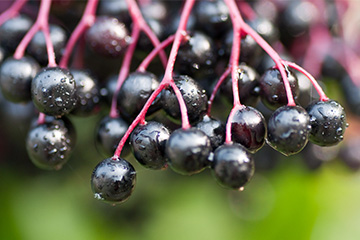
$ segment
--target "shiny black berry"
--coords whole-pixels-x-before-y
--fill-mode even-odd
[[[170,136],[169,130],[161,123],[153,121],[149,121],[144,125],[140,125],[136,127],[132,133],[130,138],[130,142],[132,147],[134,156],[141,165],[147,168],[156,170],[159,169],[163,169],[167,166],[167,162],[165,154],[165,145]]]
[[[22,14],[19,15],[4,22],[0,27],[0,43],[4,48],[10,52],[14,52],[16,48],[22,39],[28,31],[32,25],[32,20],[28,17]]]
[[[231,120],[231,131],[232,141],[239,143],[249,150],[251,152],[255,152],[261,148],[264,145],[267,132],[266,122],[262,114],[256,109],[250,106],[246,106],[236,112]]]
[[[51,121],[46,120],[45,123],[36,126],[31,129],[28,134],[26,141],[26,148],[29,156],[32,162],[38,167],[42,169],[51,170],[57,170],[61,169],[64,164],[68,161],[74,147],[75,143],[75,136],[72,130],[72,126],[68,127],[70,122],[65,122],[61,119],[54,119]]]
[[[158,86],[159,82],[157,78],[154,74],[147,72],[133,72],[126,78],[120,89],[117,101],[118,101],[118,105],[121,115],[129,119],[134,119],[139,113],[150,96],[153,92]],[[161,106],[159,103],[159,98],[156,98],[149,110],[151,113],[161,108]]]
[[[121,118],[110,118],[109,116],[105,116],[100,122],[97,129],[96,135],[96,140],[97,146],[102,154],[106,157],[109,157],[113,155],[119,143],[119,142],[126,132],[129,126],[128,123]],[[129,151],[129,147],[126,143],[122,152],[125,156]]]
[[[209,166],[210,162],[208,159],[212,149],[208,136],[200,130],[195,128],[189,129],[178,129],[173,132],[168,140],[166,144],[165,151],[166,155],[168,158],[169,165],[173,171],[185,175],[191,175],[200,172]]]
[[[225,126],[223,122],[219,120],[212,118],[207,115],[205,115],[202,120],[197,123],[195,127],[202,131],[209,137],[212,148],[214,150],[218,147],[224,142],[225,138]]]
[[[47,48],[45,39],[44,35],[42,31],[38,31],[34,36],[29,44],[29,45],[27,49],[28,53],[32,56],[42,65],[46,65],[48,61]],[[65,46],[67,39],[67,35],[65,30],[61,27],[60,26],[51,24],[49,28],[51,41],[53,45],[55,56],[57,60],[61,59],[62,53],[62,51]]]
[[[231,28],[231,22],[228,8],[224,2],[220,0],[216,0],[214,1],[197,1],[194,9],[196,18],[196,22],[197,28],[202,30],[206,32],[209,36],[213,37],[218,38],[226,31]]]
[[[220,185],[224,187],[238,190],[242,188],[252,177],[254,175],[255,167],[254,161],[252,155],[240,144],[235,143],[233,144],[225,144],[216,149],[211,167],[213,174]]]
[[[244,63],[239,65],[238,72],[238,83],[240,100],[242,104],[247,105],[255,106],[259,99],[259,77],[256,71],[251,67]],[[221,86],[220,90],[222,95],[231,102],[233,102],[232,79],[230,75]]]
[[[31,83],[33,79],[37,73],[40,69],[39,65],[32,57],[26,56],[19,59],[14,59],[13,57],[9,57],[4,61],[0,67],[0,85],[3,96],[8,100],[17,103],[22,102],[26,102],[31,100]]]
[[[195,122],[201,119],[202,116],[206,113],[207,107],[207,97],[206,92],[195,80],[188,76],[182,75],[174,77],[175,84],[180,90],[185,102],[190,123],[191,122]],[[181,115],[179,104],[173,89],[169,85],[161,94],[161,101],[163,108],[167,113],[167,114],[176,119],[180,119]]]
[[[191,76],[195,78],[201,78],[208,75],[213,73],[215,64],[217,58],[215,45],[212,39],[204,33],[196,31],[196,32],[190,34],[188,41],[186,41],[180,46],[175,64],[175,69],[181,74],[186,74]]]
[[[343,140],[343,135],[347,127],[346,116],[344,109],[339,103],[333,100],[327,101],[318,101],[313,103],[306,108],[310,117],[311,130],[309,140],[314,143],[321,146],[329,146],[337,144]]]
[[[276,110],[277,108],[287,104],[288,102],[283,80],[279,70],[275,68],[271,68],[266,71],[261,77],[259,81],[261,99],[265,106],[272,110]],[[292,93],[295,99],[298,97],[299,91],[298,81],[296,77],[290,70],[286,70],[287,75],[290,85]]]
[[[31,93],[33,101],[35,105],[39,110],[39,111],[49,115],[56,116],[61,116],[67,114],[75,107],[77,99],[76,96],[76,84],[74,79],[72,75],[68,70],[57,67],[49,67],[41,70],[35,77],[32,82],[31,87]]]
[[[118,57],[122,55],[130,42],[131,38],[126,27],[124,23],[120,22],[116,18],[104,16],[99,16],[101,17],[97,17],[95,22],[89,29],[86,34],[86,41],[88,46],[95,52],[101,55],[109,57]]]
[[[121,158],[114,159],[112,158],[107,158],[98,164],[95,168],[92,174],[91,179],[91,184],[92,190],[96,199],[106,202],[114,204],[123,202],[129,198],[133,191],[135,186],[136,180],[136,172],[134,168],[130,163],[125,160]]]
[[[268,128],[267,143],[276,150],[282,153],[287,156],[300,152],[305,146],[307,144],[311,128],[310,122],[310,118],[306,110],[299,106],[283,106],[276,110],[271,116],[268,122]]]
[[[100,105],[100,92],[97,79],[95,78],[89,73],[83,70],[71,70],[71,74],[72,74],[75,80],[76,84],[76,97],[77,101],[75,106],[71,113],[77,116],[88,116],[99,112],[100,108],[99,103]]]

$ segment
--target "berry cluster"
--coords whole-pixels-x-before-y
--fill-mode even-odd
[[[341,32],[330,32],[340,19],[323,18],[317,12],[333,5],[320,0],[315,3],[304,0],[284,2],[259,0],[250,2],[230,0],[180,1],[141,0],[106,1],[90,0],[86,2],[42,0],[38,2],[15,0],[0,16],[0,88],[4,98],[15,103],[32,103],[39,113],[38,119],[31,124],[26,141],[26,147],[31,160],[38,168],[59,170],[69,159],[76,143],[76,133],[69,118],[73,116],[86,117],[108,111],[107,115],[101,119],[96,130],[96,146],[106,158],[96,166],[91,177],[91,185],[96,198],[112,203],[121,203],[129,198],[135,186],[136,172],[132,164],[123,158],[131,151],[138,162],[146,168],[156,170],[170,168],[179,174],[192,175],[209,168],[220,185],[231,189],[242,190],[255,172],[254,154],[266,144],[286,156],[296,154],[303,150],[309,141],[320,146],[333,146],[342,141],[347,124],[344,108],[336,101],[328,98],[313,76],[321,77],[321,65],[325,65],[329,48],[342,49],[345,43],[334,43],[333,36],[342,36]],[[336,50],[329,56],[339,62],[349,75],[344,91],[354,91],[359,88],[352,80],[356,74],[352,67],[343,61],[343,52]],[[348,96],[350,107],[357,108],[358,102]],[[111,75],[111,70],[117,70],[119,60],[121,64],[119,75]],[[347,55],[357,59],[357,54],[346,48]],[[229,113],[225,112],[229,103],[233,105]],[[293,62],[300,61],[308,71]],[[318,99],[313,98],[312,92],[315,88]],[[214,102],[217,96],[221,97],[222,103]],[[85,11],[69,11],[70,8]],[[32,18],[38,10],[36,20]]]

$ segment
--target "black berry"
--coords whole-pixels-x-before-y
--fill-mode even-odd
[[[167,165],[165,153],[165,146],[166,142],[169,138],[170,134],[169,130],[162,124],[154,121],[150,121],[144,125],[140,125],[135,128],[131,135],[130,140],[134,155],[138,162],[145,167],[156,170],[159,169],[164,169]]]
[[[223,122],[219,120],[212,118],[207,115],[205,115],[202,120],[197,123],[195,127],[202,131],[209,137],[212,148],[214,150],[218,147],[224,142],[225,138],[225,126]]]
[[[49,67],[41,70],[35,77],[32,82],[31,87],[31,92],[33,101],[35,105],[39,110],[39,111],[49,115],[56,116],[61,116],[67,114],[75,107],[77,99],[76,98],[76,84],[74,79],[72,75],[68,70],[57,67]]]
[[[91,179],[91,185],[95,198],[110,203],[119,203],[123,202],[129,198],[132,193],[135,186],[136,180],[136,173],[134,167],[130,163],[125,160],[121,158],[114,159],[112,158],[107,158],[98,164],[95,168],[92,174]]]
[[[168,140],[166,144],[165,152],[168,159],[169,165],[171,169],[178,173],[185,175],[191,175],[200,172],[205,168],[209,166],[210,162],[208,159],[210,153],[212,149],[209,138],[201,131],[195,128],[189,129],[178,129],[173,132]]]
[[[33,79],[37,73],[40,69],[39,64],[31,57],[26,56],[19,59],[15,59],[12,57],[7,58],[2,64],[0,68],[0,85],[3,96],[8,100],[17,103],[22,102],[26,102],[31,100],[31,83]]]
[[[265,137],[267,133],[267,129],[265,120],[262,114],[256,109],[252,107],[246,106],[236,112],[231,120],[231,132],[233,141],[239,143],[245,147],[251,152],[255,152],[263,146],[265,142]]]
[[[253,175],[255,170],[253,157],[244,147],[239,144],[235,143],[236,144],[225,144],[216,149],[213,160],[211,168],[213,174],[220,185],[227,188],[236,189],[240,189],[251,179]]]
[[[268,131],[267,140],[268,144],[276,150],[282,153],[287,156],[300,152],[305,146],[307,144],[311,128],[310,122],[310,118],[306,110],[299,106],[283,106],[276,110],[271,116],[268,122]]]
[[[329,146],[337,144],[343,140],[343,135],[347,126],[346,115],[343,107],[337,102],[333,100],[327,101],[319,101],[315,102],[308,106],[306,110],[307,110],[310,117],[311,130],[310,135],[310,141],[318,145],[323,146]]]

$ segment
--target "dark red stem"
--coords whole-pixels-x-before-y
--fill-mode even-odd
[[[0,26],[6,21],[14,17],[19,14],[20,9],[23,7],[28,0],[15,0],[13,4],[6,10],[0,15]]]
[[[132,41],[128,47],[125,53],[124,57],[118,78],[116,88],[114,94],[112,98],[112,102],[110,111],[109,115],[111,118],[115,118],[119,117],[119,114],[117,110],[117,97],[119,92],[122,85],[129,73],[130,69],[131,62],[139,37],[140,33],[140,29],[138,25],[134,24],[132,31],[131,37]]]
[[[195,0],[186,0],[181,16],[179,25],[175,35],[174,43],[173,43],[169,59],[166,66],[164,77],[158,87],[151,95],[138,115],[128,128],[125,134],[120,141],[116,150],[114,154],[113,159],[118,159],[120,156],[123,147],[127,139],[136,126],[140,123],[145,123],[145,116],[149,107],[162,90],[170,85],[173,89],[178,99],[182,118],[182,128],[187,129],[191,127],[188,120],[187,111],[186,105],[180,91],[176,86],[172,77],[174,65],[179,48],[183,38],[187,36],[186,29],[187,22],[192,9],[195,2]]]
[[[148,37],[154,46],[156,48],[159,44],[160,46],[160,41],[152,30],[148,25],[144,19],[142,14],[135,0],[126,0],[131,17],[134,24],[138,24],[140,28]],[[159,56],[161,60],[164,67],[166,67],[167,61],[167,57],[164,51],[160,51]]]
[[[96,11],[98,3],[98,0],[88,0],[87,4],[84,11],[83,15],[80,21],[72,33],[66,45],[63,56],[59,64],[59,66],[63,68],[67,68],[68,66],[68,62],[70,58],[72,52],[75,45],[78,40],[88,28],[94,24],[96,17]]]
[[[15,59],[20,59],[24,56],[26,47],[27,47],[30,42],[35,34],[40,30],[43,32],[45,38],[47,50],[48,58],[48,65],[49,67],[53,67],[57,66],[55,59],[55,57],[53,45],[51,41],[49,30],[48,18],[51,5],[51,0],[42,0],[40,6],[39,12],[36,21],[24,37],[16,49],[14,56]]]
[[[175,38],[175,35],[170,35],[167,39],[162,42],[148,54],[148,55],[142,62],[137,69],[137,71],[144,72],[145,72],[147,68],[151,62],[159,53],[159,52],[165,48],[173,42]]]
[[[230,73],[231,71],[231,67],[228,67],[225,71],[220,77],[214,88],[210,97],[208,103],[207,115],[211,116],[211,110],[213,102],[215,98],[216,94],[218,91],[221,85]]]

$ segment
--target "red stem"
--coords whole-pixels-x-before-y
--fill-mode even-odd
[[[45,123],[45,119],[46,115],[45,114],[40,112],[38,117],[37,124],[40,125],[44,123]]]
[[[209,100],[208,102],[208,106],[207,115],[211,116],[211,110],[214,99],[221,85],[229,74],[230,74],[231,70],[231,69],[229,66],[225,71],[220,77],[213,90]]]
[[[21,9],[28,0],[15,0],[13,4],[6,10],[0,15],[0,26],[6,21],[14,17],[19,14],[20,9]]]
[[[137,69],[137,71],[144,72],[145,72],[147,68],[151,62],[159,52],[165,48],[169,45],[174,41],[175,37],[174,35],[171,35],[159,45],[151,51],[148,55],[142,62]]]
[[[59,66],[63,68],[67,68],[69,59],[70,59],[71,54],[75,45],[78,40],[88,28],[94,24],[96,17],[96,11],[98,3],[98,0],[89,0],[86,6],[82,17],[80,21],[72,33],[69,39],[65,48],[64,53],[60,62]]]
[[[229,144],[232,143],[231,136],[232,136],[231,131],[232,120],[234,116],[235,113],[245,107],[246,106],[237,104],[235,105],[234,105],[228,117],[226,125],[225,139],[225,143]]]
[[[325,94],[321,87],[312,75],[304,69],[296,64],[292,62],[287,61],[283,61],[283,63],[296,70],[300,72],[306,76],[311,82],[315,88],[319,95],[321,101],[328,101],[329,99]]]
[[[152,43],[154,47],[156,47],[161,44],[160,43],[159,39],[157,37],[144,19],[142,14],[135,0],[126,0],[127,2],[128,7],[133,23],[139,25],[140,29],[146,34]],[[167,59],[166,55],[164,51],[159,52],[159,56],[161,60],[164,67],[166,67],[167,63]]]
[[[235,23],[241,25],[241,30],[246,34],[250,35],[268,55],[272,58],[276,65],[279,70],[283,80],[287,96],[288,102],[288,106],[296,106],[295,101],[293,97],[289,81],[284,67],[282,64],[282,60],[279,55],[262,37],[247,24],[246,24],[242,18],[238,9],[235,4],[234,0],[225,0],[226,3],[229,8],[229,11],[231,15],[236,15],[236,17],[239,22]]]
[[[254,10],[252,8],[248,2],[244,1],[236,1],[238,7],[241,13],[246,19],[250,20],[254,20],[256,18],[256,14]]]
[[[135,24],[134,24],[131,37],[132,41],[126,50],[122,64],[118,78],[116,88],[112,98],[112,102],[109,116],[112,118],[116,118],[120,116],[117,110],[117,97],[119,92],[122,85],[129,73],[130,69],[131,62],[138,40],[140,34],[140,30],[139,25]]]
[[[14,54],[14,58],[16,59],[20,59],[24,56],[26,48],[36,33],[40,30],[43,32],[45,38],[47,50],[48,58],[48,65],[49,67],[53,67],[57,66],[55,59],[55,57],[53,45],[51,41],[49,30],[48,18],[52,0],[42,0],[40,6],[39,12],[36,21],[24,37],[18,46]]]
[[[146,113],[151,104],[164,88],[170,85],[173,89],[178,99],[182,118],[182,128],[186,129],[191,127],[188,120],[187,111],[185,103],[183,98],[180,92],[176,86],[172,77],[174,65],[179,47],[183,38],[187,36],[186,31],[186,27],[189,16],[195,2],[195,0],[186,0],[181,16],[179,26],[175,34],[175,37],[165,71],[164,77],[158,87],[151,95],[138,115],[135,119],[131,124],[124,135],[120,141],[114,154],[113,159],[118,159],[120,156],[123,147],[127,139],[133,130],[140,122],[144,124]]]

